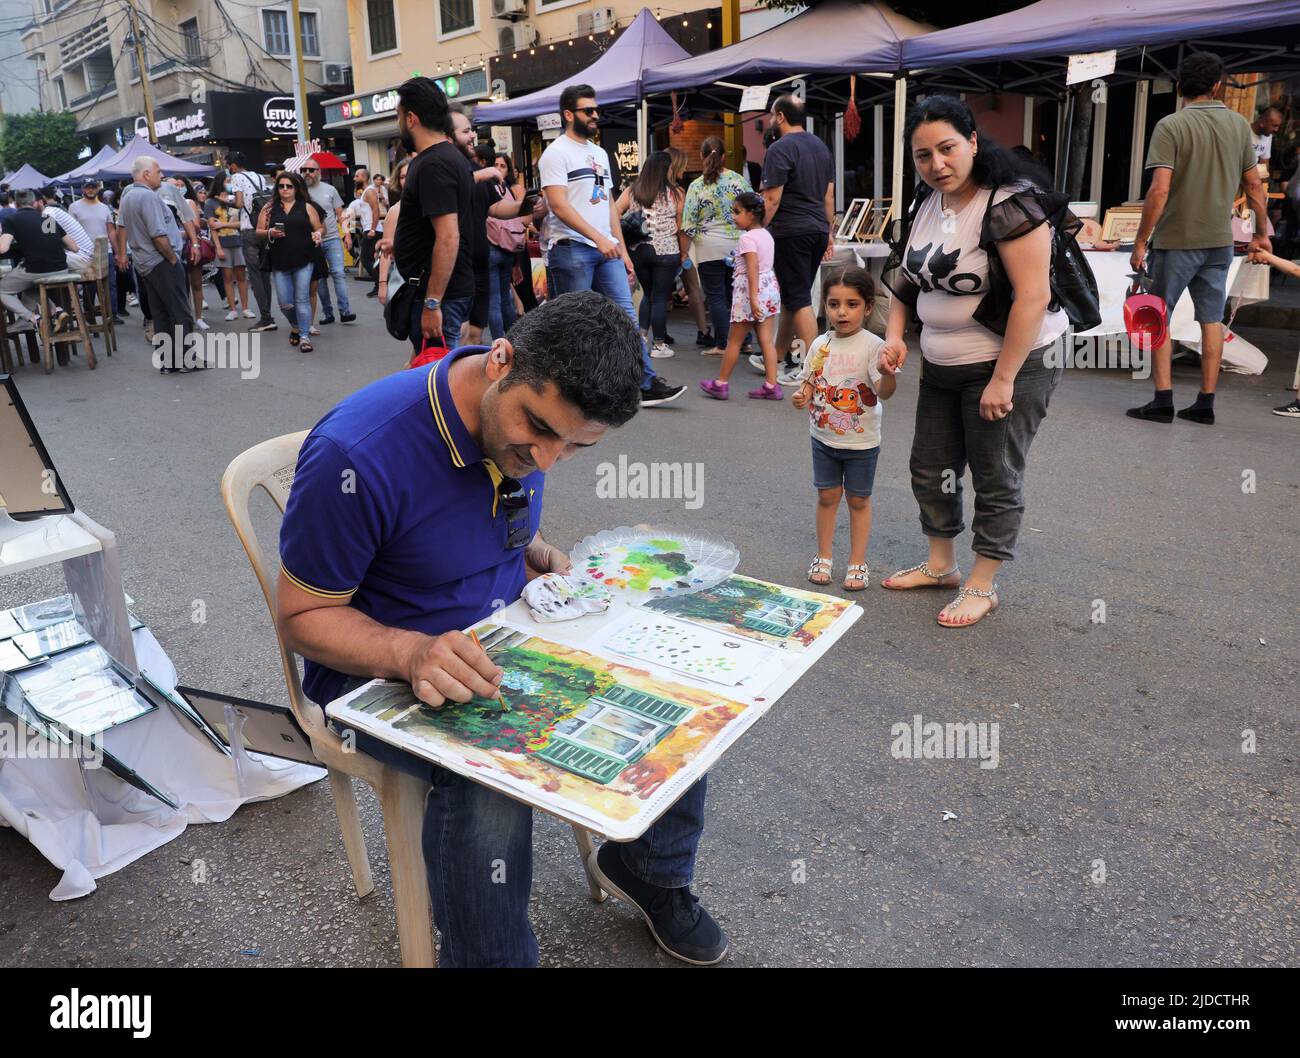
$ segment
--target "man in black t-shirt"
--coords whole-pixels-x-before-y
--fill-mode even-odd
[[[37,279],[42,275],[67,271],[67,251],[78,252],[77,243],[53,217],[47,219],[35,207],[36,196],[31,190],[16,192],[17,210],[3,221],[0,237],[0,254],[7,254],[12,250],[16,262],[14,267],[0,279],[0,302],[20,319],[27,321],[35,328],[39,325],[38,305],[25,302],[22,295],[37,287]],[[53,331],[61,331],[67,326],[68,316],[60,307],[54,307]]]
[[[782,311],[776,345],[790,366],[791,339],[796,333],[805,354],[817,335],[817,311],[811,303],[811,289],[821,264],[832,252],[831,225],[834,215],[834,160],[828,148],[818,137],[806,131],[804,104],[790,94],[780,96],[773,104],[770,119],[778,137],[765,154],[762,190],[766,205],[766,226],[775,243],[774,270],[781,293]]]
[[[426,343],[451,345],[458,340],[461,324],[467,319],[474,294],[472,218],[473,177],[469,161],[449,139],[450,117],[446,95],[431,78],[415,76],[398,87],[397,120],[403,149],[418,154],[407,169],[394,245],[394,258],[403,278],[420,286],[412,303],[410,337],[417,354]]]

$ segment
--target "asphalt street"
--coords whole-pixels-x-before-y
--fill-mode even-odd
[[[713,768],[695,889],[731,936],[730,965],[1294,965],[1300,961],[1300,741],[1296,589],[1300,424],[1267,413],[1286,401],[1298,343],[1295,332],[1249,331],[1272,361],[1263,377],[1224,376],[1216,426],[1146,424],[1123,417],[1123,408],[1147,399],[1150,385],[1116,371],[1067,371],[1029,458],[1025,528],[1016,560],[999,577],[1002,608],[975,629],[945,630],[933,620],[947,593],[882,591],[879,578],[926,557],[907,471],[919,360],[911,359],[885,412],[863,619]],[[217,492],[230,458],[261,439],[309,427],[339,398],[403,365],[407,349],[385,335],[376,305],[353,283],[359,322],[328,327],[309,356],[289,347],[286,327],[263,337],[259,378],[230,369],[166,377],[151,368],[136,311],[114,357],[44,373],[19,368],[18,386],[77,505],[118,534],[127,589],[187,683],[254,699],[285,701],[269,616]],[[47,899],[60,874],[13,830],[0,828],[0,964],[12,966],[262,965],[397,965],[399,957],[378,802],[366,791],[361,805],[378,891],[356,899],[325,781],[278,800],[245,807],[226,823],[193,827],[72,903]],[[742,399],[750,376],[742,367],[731,403],[708,402],[693,390],[672,406],[647,411],[550,474],[543,528],[562,547],[600,528],[645,522],[721,534],[741,548],[741,572],[799,586],[815,549],[807,421],[788,405]],[[628,907],[590,902],[569,826],[538,815],[532,916],[544,966],[672,965]],[[1000,761],[894,759],[890,728],[919,714],[927,721],[998,723]],[[703,503],[597,496],[600,463],[628,461],[703,464]],[[0,607],[63,592],[57,568],[0,580]],[[715,365],[684,343],[661,370],[693,388]],[[1189,404],[1198,375],[1186,365],[1175,369],[1176,401]],[[835,572],[847,562],[847,515],[841,511]],[[206,624],[190,621],[195,599],[206,602]],[[680,340],[694,331],[680,314],[671,325]],[[958,542],[963,569],[970,566],[969,535]],[[195,860],[207,865],[207,882],[193,882]],[[261,532],[275,534],[267,502]]]

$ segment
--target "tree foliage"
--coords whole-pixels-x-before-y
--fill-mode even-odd
[[[24,114],[5,114],[0,132],[0,159],[6,171],[16,170],[26,163],[49,176],[61,173],[74,167],[86,143],[85,138],[77,132],[75,116],[69,111],[55,112],[32,111]]]

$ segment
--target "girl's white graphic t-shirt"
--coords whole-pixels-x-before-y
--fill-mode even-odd
[[[844,449],[868,449],[880,446],[881,406],[877,391],[881,378],[880,353],[885,343],[864,328],[848,338],[840,338],[832,331],[818,337],[813,343],[806,358],[801,380],[812,382],[813,392],[808,408],[811,436],[830,447]]]

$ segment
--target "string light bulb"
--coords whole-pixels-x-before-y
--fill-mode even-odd
[[[682,26],[687,28],[688,24],[688,20],[684,18],[682,21]]]
[[[706,24],[706,29],[712,30],[711,29],[713,28],[713,24],[710,20]]]

